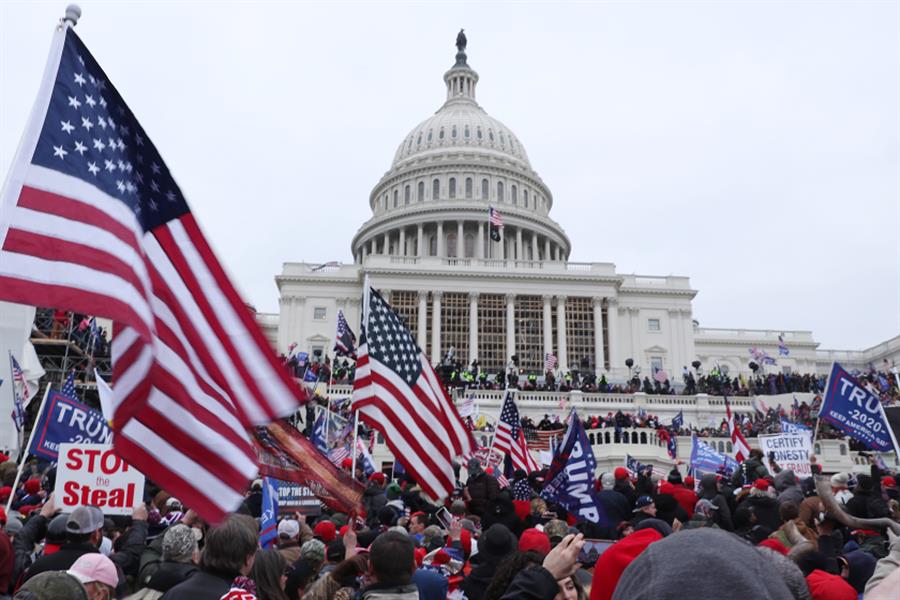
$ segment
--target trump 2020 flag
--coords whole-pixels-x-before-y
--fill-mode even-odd
[[[260,546],[264,549],[268,549],[272,548],[277,537],[278,500],[277,481],[268,477],[264,477],[262,481],[263,485],[261,507],[260,532],[259,538]]]
[[[592,449],[582,424],[574,410],[570,414],[567,432],[545,478],[545,487],[541,494],[544,499],[558,503],[580,519],[606,526],[607,519],[602,506],[594,491],[594,475],[596,464]]]
[[[866,445],[869,449],[882,452],[887,452],[893,449],[890,428],[879,398],[873,394],[854,377],[835,362],[829,377],[819,416],[826,421]]]
[[[293,412],[305,399],[299,387],[292,381],[210,247],[166,163],[128,105],[67,21],[58,26],[36,101],[0,200],[0,300],[55,308],[112,318],[116,337],[112,340],[115,453],[214,524],[239,506],[258,465],[248,428]],[[179,88],[164,91],[177,111]],[[201,137],[192,140],[201,148],[209,142]],[[255,209],[247,205],[247,219]]]

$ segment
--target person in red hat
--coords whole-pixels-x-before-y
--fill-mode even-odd
[[[379,512],[387,505],[387,499],[385,489],[386,478],[383,472],[375,472],[369,477],[367,486],[363,494],[362,502],[365,510],[367,524],[371,527],[375,527],[379,524],[378,516]]]
[[[550,540],[544,532],[534,528],[524,530],[519,538],[518,547],[519,551],[524,552],[531,551],[535,551],[543,555],[549,554],[551,547]]]
[[[334,541],[337,536],[336,526],[331,520],[327,520],[318,521],[313,530],[314,536],[319,539],[327,545]]]
[[[614,471],[615,484],[614,485],[613,490],[623,495],[628,502],[630,509],[633,509],[638,495],[629,478],[629,471],[623,467],[617,467]]]
[[[818,569],[816,569],[806,576],[807,585],[813,600],[856,600],[858,596],[856,590],[840,576],[834,575]]]

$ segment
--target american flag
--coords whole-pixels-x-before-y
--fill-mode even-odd
[[[356,336],[349,327],[342,310],[338,310],[337,321],[337,327],[334,350],[335,354],[339,356],[347,356],[356,359]]]
[[[498,422],[494,440],[494,449],[509,454],[512,460],[513,469],[522,469],[529,473],[540,470],[539,466],[529,451],[524,432],[521,426],[518,410],[513,399],[513,392],[508,389]]]
[[[557,356],[552,353],[545,353],[545,361],[544,368],[545,372],[552,371],[556,367],[558,360]]]
[[[747,459],[750,451],[749,444],[739,429],[735,424],[734,419],[727,396],[724,399],[726,410],[726,416],[729,433],[731,437],[735,459],[740,463]]]
[[[346,445],[342,445],[332,449],[328,454],[328,458],[333,464],[337,466],[341,466],[342,462],[347,458],[351,456],[351,454]]]
[[[500,212],[491,206],[489,209],[489,224],[493,227],[501,228],[504,226],[502,216]]]
[[[74,381],[75,373],[74,369],[69,371],[66,379],[62,385],[60,390],[61,394],[69,398],[73,399],[78,400],[77,392],[75,386]]]
[[[115,449],[121,457],[198,512],[205,520],[215,523],[239,506],[250,479],[257,474],[257,460],[246,428],[294,411],[305,398],[288,376],[207,243],[182,194],[155,146],[94,58],[69,25],[62,24],[55,33],[45,77],[0,204],[0,300],[53,307],[112,318],[116,329],[113,346]]]
[[[548,430],[530,429],[525,429],[525,438],[530,448],[536,451],[551,451],[566,434],[566,428]]]
[[[14,407],[11,415],[17,431],[22,431],[25,421],[25,409],[26,403],[22,398],[28,394],[27,383],[23,371],[11,352],[9,353],[12,375],[12,390]],[[20,386],[23,391],[20,394]],[[3,379],[0,379],[1,384]]]
[[[473,452],[474,440],[460,418],[453,403],[442,386],[428,359],[416,344],[411,334],[393,310],[374,289],[370,288],[361,333],[353,395],[353,408],[359,411],[360,419],[382,433],[394,456],[401,457],[407,470],[433,500],[442,499],[451,493],[455,485],[453,458]]]
[[[790,353],[783,339],[783,335],[781,333],[778,337],[778,350],[780,356],[789,356]]]

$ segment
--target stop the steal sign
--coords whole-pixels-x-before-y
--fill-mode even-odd
[[[130,515],[134,506],[143,500],[144,475],[129,465],[114,452],[112,445],[62,443],[60,447],[55,488],[55,503],[64,512],[71,512],[75,507],[92,505],[100,508],[105,515]]]

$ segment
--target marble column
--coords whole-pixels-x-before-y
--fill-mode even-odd
[[[640,310],[636,307],[628,307],[628,311],[630,320],[631,344],[631,358],[633,358],[635,366],[640,366],[643,371],[649,371],[649,366],[641,364],[642,358],[640,350],[640,329],[639,316]]]
[[[433,364],[438,364],[442,358],[441,349],[441,307],[442,291],[436,291],[432,293],[432,304],[433,306],[431,339],[432,349],[431,355]]]
[[[390,255],[390,233],[386,231],[383,235],[383,255]]]
[[[508,361],[510,356],[516,354],[515,341],[515,294],[506,294],[506,360]]]
[[[428,291],[419,291],[418,294],[417,331],[417,344],[423,352],[427,346],[427,305]]]
[[[369,240],[369,254],[372,255],[377,254],[377,251],[375,239],[374,237]]]
[[[484,259],[486,258],[485,245],[485,235],[484,224],[482,221],[478,221],[478,232],[476,242],[475,254],[476,258]]]
[[[595,348],[594,361],[594,366],[595,374],[599,377],[601,373],[605,370],[605,356],[603,340],[602,311],[602,297],[594,297],[592,300],[594,327],[594,344]]]
[[[457,221],[457,231],[456,254],[457,258],[461,259],[465,257],[464,248],[464,221]]]
[[[551,307],[552,295],[543,295],[543,317],[542,321],[543,339],[544,357],[553,352],[552,327],[552,312]]]
[[[551,244],[549,238],[545,238],[544,243],[544,260],[549,262],[551,259]]]
[[[502,227],[499,229],[500,235],[500,239],[497,243],[492,241],[488,243],[494,244],[494,248],[498,249],[498,255],[493,257],[502,260],[506,258],[505,252],[506,236],[506,227]]]
[[[679,373],[682,366],[682,360],[681,356],[682,350],[681,335],[680,310],[676,309],[668,309],[668,315],[669,319],[667,325],[669,329],[669,360],[670,364],[667,369],[670,379],[674,384],[674,377]]]
[[[692,314],[690,309],[681,309],[681,315],[683,338],[683,344],[684,360],[688,365],[696,359],[695,353],[694,332]]]
[[[424,227],[422,223],[419,223],[417,227],[417,241],[416,254],[418,257],[422,257],[426,255],[424,243]]]
[[[443,227],[443,222],[439,221],[437,223],[437,242],[436,246],[437,252],[437,256],[442,258],[446,257],[445,247],[445,243]]]
[[[619,311],[617,298],[613,297],[607,298],[608,339],[610,370],[614,373],[618,372],[624,365],[623,361],[624,359],[621,355],[619,333]]]
[[[539,252],[538,239],[536,234],[532,232],[531,239],[531,243],[532,255],[531,260],[535,261],[539,261]]]
[[[524,260],[523,233],[521,228],[517,228],[516,233],[516,248],[515,252],[516,254],[515,258],[520,261]]]
[[[567,353],[566,324],[566,308],[565,308],[567,296],[557,296],[557,354],[560,371],[564,372],[568,370]]]
[[[476,292],[469,292],[469,350],[467,360],[469,364],[478,357],[478,300],[479,294]]]
[[[554,260],[559,261],[561,260],[561,257],[560,246],[556,245],[555,247],[554,245]]]
[[[407,256],[406,247],[406,231],[405,227],[401,227],[399,231],[398,256]]]

